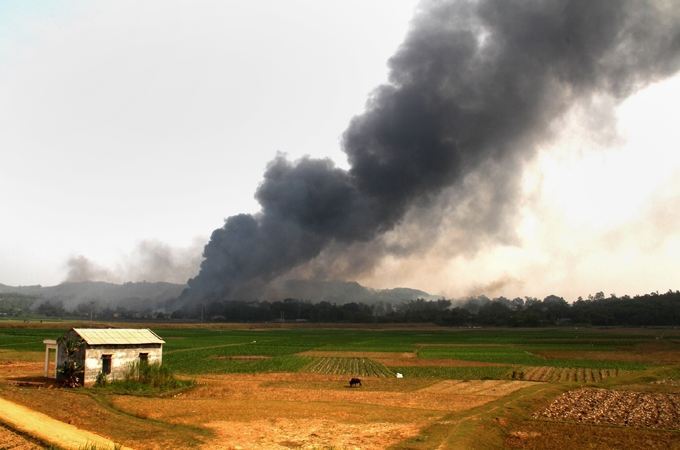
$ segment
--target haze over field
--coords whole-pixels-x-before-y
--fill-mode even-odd
[[[570,299],[598,291],[634,294],[677,287],[680,270],[680,132],[676,124],[680,94],[680,9],[672,1],[450,1],[410,2],[274,2],[134,3],[74,2],[43,5],[9,0],[0,7],[0,104],[0,164],[7,169],[0,180],[0,201],[5,205],[0,234],[0,282],[7,284],[55,284],[61,280],[190,282],[184,299],[255,297],[288,279],[353,280],[375,288],[406,286],[453,297],[482,293],[507,296],[560,294]]]

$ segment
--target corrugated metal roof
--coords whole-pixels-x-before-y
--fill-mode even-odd
[[[83,338],[88,345],[99,345],[114,344],[118,345],[131,344],[162,344],[166,342],[149,329],[100,329],[74,328],[73,331]]]

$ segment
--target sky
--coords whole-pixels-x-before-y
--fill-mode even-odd
[[[330,158],[342,168],[348,165],[339,140],[351,117],[363,111],[368,94],[388,77],[387,61],[405,37],[417,1],[250,1],[46,2],[0,0],[0,283],[15,285],[60,283],[86,258],[91,275],[113,281],[142,280],[183,282],[195,272],[206,239],[229,215],[258,212],[254,195],[267,163],[282,151],[292,160],[307,155]],[[375,288],[407,286],[449,296],[481,294],[513,296],[558,294],[570,299],[600,291],[622,295],[680,288],[680,131],[676,124],[680,99],[679,75],[648,86],[616,106],[610,122],[593,121],[592,110],[574,110],[561,120],[552,137],[521,170],[522,202],[512,221],[512,238],[488,242],[470,251],[461,251],[445,228],[431,238],[436,244],[421,252],[387,256],[356,280]],[[595,99],[592,108],[607,107],[608,99]]]

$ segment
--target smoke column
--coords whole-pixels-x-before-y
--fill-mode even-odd
[[[539,144],[549,137],[551,125],[576,104],[586,104],[597,94],[621,100],[643,86],[677,71],[680,60],[680,10],[671,0],[551,0],[539,1],[519,0],[439,1],[422,2],[405,41],[389,62],[389,81],[372,92],[364,113],[353,118],[343,136],[343,147],[351,167],[348,171],[335,167],[331,160],[307,158],[292,162],[279,155],[269,164],[256,194],[262,212],[229,217],[222,228],[215,230],[206,246],[199,274],[189,281],[183,299],[230,299],[249,295],[276,277],[313,259],[328,246],[367,242],[394,228],[415,203],[433,198],[444,189],[456,186],[467,175],[486,163],[529,159]]]
[[[131,253],[121,256],[120,260],[115,264],[103,266],[83,255],[74,255],[66,261],[67,274],[64,282],[102,281],[111,283],[136,282],[140,281],[182,283],[189,277],[194,274],[199,266],[201,250],[206,239],[196,238],[188,247],[175,247],[156,240],[143,240],[139,242]]]

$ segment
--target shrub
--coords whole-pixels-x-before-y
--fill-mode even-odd
[[[97,376],[95,382],[95,386],[100,387],[102,387],[106,385],[107,384],[107,380],[106,375],[102,372],[100,371]]]
[[[58,339],[58,344],[63,347],[65,359],[63,363],[58,369],[58,379],[63,386],[68,387],[77,387],[82,385],[84,374],[84,369],[82,365],[78,360],[79,353],[83,351],[83,342],[70,336],[63,336]]]
[[[132,362],[124,378],[128,382],[136,382],[156,388],[175,388],[180,387],[181,382],[175,378],[171,370],[165,366],[158,364],[151,364],[140,362]]]
[[[122,380],[116,380],[107,384],[106,381],[99,385],[117,393],[152,394],[178,390],[190,387],[195,384],[193,380],[181,380],[176,378],[170,369],[159,364],[150,364],[142,362],[135,362],[130,364]]]
[[[87,443],[78,447],[78,450],[118,450],[122,449],[122,445],[117,443],[113,443],[112,447],[104,447],[100,446],[95,443],[87,442]]]

